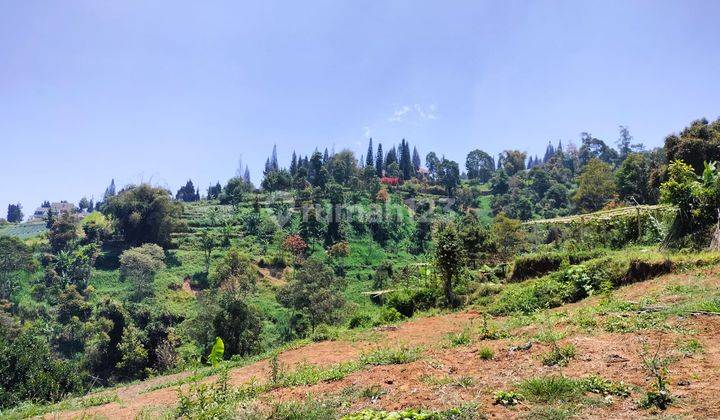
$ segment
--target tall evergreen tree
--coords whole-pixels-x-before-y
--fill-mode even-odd
[[[245,171],[243,175],[243,182],[248,185],[252,184],[251,183],[251,179],[250,174],[249,167],[245,166]]]
[[[8,204],[7,215],[6,221],[13,223],[20,223],[24,216],[22,212],[22,205],[19,203],[15,204]]]
[[[369,139],[368,149],[365,162],[366,166],[372,166],[373,164],[373,154],[374,152],[372,138]]]
[[[106,189],[105,191],[103,200],[105,201],[109,200],[107,199],[116,195],[116,189],[114,181],[114,179],[112,179],[110,184]]]
[[[295,176],[296,172],[297,174],[298,164],[297,157],[295,151],[293,151],[292,156],[290,167],[290,172],[292,176]]]
[[[416,147],[413,147],[413,152],[412,159],[413,167],[416,173],[420,168],[421,164],[421,159]]]
[[[273,148],[270,160],[270,167],[271,171],[278,171],[279,169],[278,161],[277,156],[277,152],[276,145],[273,145]]]
[[[408,180],[413,174],[413,169],[409,147],[409,143],[402,139],[400,149],[399,164],[402,174],[403,179]]]
[[[384,164],[384,157],[383,152],[382,145],[383,144],[379,143],[375,162],[376,173],[378,177],[382,177],[383,176]]]

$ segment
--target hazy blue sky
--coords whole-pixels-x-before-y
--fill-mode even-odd
[[[148,180],[175,189],[190,177],[204,189],[211,182],[224,181],[234,174],[241,154],[258,185],[262,165],[276,142],[281,164],[286,165],[293,149],[307,154],[316,146],[354,149],[358,156],[365,151],[369,135],[387,147],[405,137],[424,156],[430,149],[463,163],[466,152],[477,147],[495,154],[509,146],[541,155],[548,141],[576,139],[583,130],[614,143],[618,124],[628,125],[636,139],[654,147],[695,118],[720,116],[720,1],[337,1],[99,1],[0,0],[0,218],[10,202],[21,202],[27,215],[43,200],[77,200],[84,195],[99,197],[112,177],[119,185]]]

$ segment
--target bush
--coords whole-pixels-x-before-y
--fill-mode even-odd
[[[538,277],[551,272],[558,270],[563,262],[563,255],[559,253],[543,253],[541,254],[532,254],[520,256],[515,259],[513,271],[511,278],[512,281],[518,281],[534,277]]]
[[[551,351],[547,353],[542,356],[542,363],[547,366],[564,366],[568,364],[570,360],[574,358],[576,353],[574,345],[570,343],[564,346],[559,346],[554,341]]]
[[[348,323],[348,328],[353,329],[369,326],[372,322],[372,318],[366,314],[354,314],[350,319]]]
[[[412,317],[415,311],[415,304],[413,298],[412,292],[406,289],[402,289],[391,293],[386,296],[385,302],[387,306],[394,309],[405,317]]]
[[[378,366],[381,365],[402,364],[414,362],[420,358],[421,353],[419,348],[413,348],[404,347],[396,349],[378,349],[366,354],[361,355],[360,360],[362,364]]]
[[[494,397],[494,404],[508,407],[509,406],[514,406],[525,399],[523,395],[516,392],[510,391],[501,391],[503,390],[495,392]]]
[[[479,355],[480,359],[485,360],[492,360],[494,357],[494,353],[492,349],[488,347],[484,347],[479,350]]]
[[[403,320],[405,317],[399,312],[395,308],[389,307],[382,307],[379,320],[380,325],[385,324],[394,323]]]

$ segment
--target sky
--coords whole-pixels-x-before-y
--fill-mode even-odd
[[[463,164],[468,151],[478,148],[495,155],[508,147],[542,155],[548,142],[577,140],[584,131],[613,144],[617,140],[619,124],[628,126],[635,139],[652,148],[696,118],[720,116],[720,1],[605,0],[599,1],[460,1],[382,0],[272,1],[67,0],[59,2],[0,0],[0,218],[9,203],[21,202],[26,216],[44,200],[77,202],[83,196],[99,198],[113,177],[118,186],[147,181],[175,191],[190,178],[204,191],[207,186],[234,176],[240,159],[249,166],[254,183],[259,186],[263,164],[276,143],[281,165],[288,165],[293,150],[309,155],[316,147],[365,153],[369,136],[386,148],[404,138],[424,156],[431,150]]]

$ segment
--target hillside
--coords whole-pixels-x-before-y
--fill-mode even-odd
[[[643,367],[643,358],[651,358],[659,347],[661,357],[669,357],[668,387],[677,401],[666,414],[710,419],[719,415],[720,400],[713,374],[719,369],[717,335],[720,330],[720,269],[715,266],[664,276],[620,288],[613,293],[530,315],[485,318],[475,311],[421,317],[390,328],[379,328],[329,341],[307,344],[281,352],[278,359],[283,368],[278,384],[267,389],[263,385],[269,380],[270,370],[267,359],[229,370],[229,384],[234,387],[260,387],[252,397],[222,400],[222,404],[237,405],[238,414],[267,411],[279,403],[311,417],[320,413],[350,413],[365,409],[394,411],[415,408],[441,411],[460,407],[465,415],[519,417],[527,415],[558,418],[573,415],[597,418],[643,417],[652,413],[637,406],[653,382]],[[107,399],[112,402],[82,409],[52,411],[51,418],[72,418],[76,416],[97,416],[110,418],[161,417],[171,414],[178,400],[177,382],[187,382],[190,372],[150,380],[85,398],[89,402]],[[567,346],[574,348],[574,355],[555,366],[546,366],[549,353]],[[517,391],[524,398],[514,407],[495,403],[497,391]],[[359,367],[352,365],[365,356],[380,355],[379,349],[396,349],[396,358],[382,358]],[[575,385],[590,377],[595,377],[591,391],[581,390]],[[218,377],[210,376],[199,381],[212,384]],[[186,384],[181,386],[190,396],[197,397]],[[207,399],[220,398],[218,394],[209,393]],[[76,400],[68,407],[83,405]],[[322,407],[308,402],[323,402]]]

